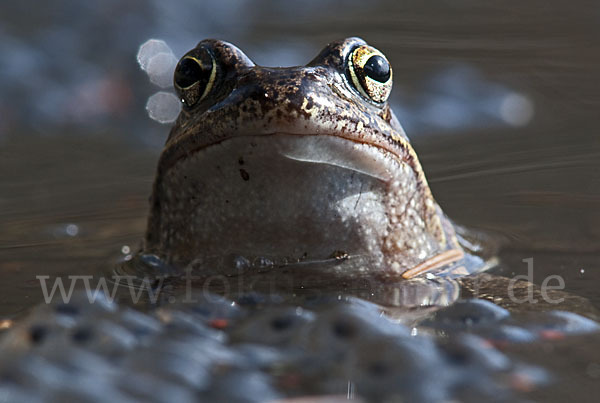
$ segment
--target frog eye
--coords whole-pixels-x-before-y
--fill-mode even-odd
[[[349,75],[353,86],[365,97],[377,103],[382,103],[386,101],[391,91],[392,85],[392,70],[389,63],[383,54],[376,49],[366,45],[356,47],[350,55],[348,65]]]
[[[183,102],[189,106],[193,106],[207,96],[214,84],[216,73],[216,61],[206,49],[195,49],[183,57],[178,63],[175,69],[174,78],[174,86]]]

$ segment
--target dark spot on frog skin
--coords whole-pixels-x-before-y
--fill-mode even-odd
[[[306,99],[307,101],[306,108],[310,110],[311,109],[312,109],[314,105],[313,98],[311,97],[307,97]]]
[[[239,165],[244,165],[244,160],[242,156],[240,156],[238,160]]]
[[[249,179],[249,175],[247,171],[243,169],[240,169],[240,172],[241,176],[244,181],[248,181]]]

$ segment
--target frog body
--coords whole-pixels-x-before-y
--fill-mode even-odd
[[[425,273],[468,273],[482,268],[482,260],[473,259],[460,244],[453,225],[435,201],[415,152],[387,101],[391,87],[393,73],[384,55],[358,38],[349,38],[327,45],[317,57],[304,67],[272,68],[257,66],[235,46],[219,40],[204,40],[180,60],[175,72],[174,85],[183,103],[183,109],[170,133],[158,165],[143,251],[157,255],[172,266],[181,268],[198,261],[218,261],[220,257],[239,256],[249,260],[266,257],[279,262],[325,261],[345,256],[360,259],[360,270],[400,275],[409,278]]]

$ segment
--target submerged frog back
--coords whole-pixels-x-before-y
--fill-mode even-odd
[[[466,251],[456,234],[454,226],[434,200],[417,156],[387,101],[392,85],[393,71],[384,55],[357,37],[330,43],[315,59],[303,67],[271,68],[257,66],[235,46],[218,40],[203,40],[180,60],[175,72],[174,83],[184,106],[169,136],[158,165],[143,252],[155,254],[170,265],[180,269],[196,262],[211,262],[212,270],[226,269],[234,255],[247,261],[264,258],[287,265],[303,262],[351,261],[353,270],[398,275],[409,278],[425,273],[461,275],[485,268],[485,261]],[[340,272],[351,266],[336,264]]]

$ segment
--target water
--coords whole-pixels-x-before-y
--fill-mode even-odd
[[[234,42],[259,64],[275,65],[305,64],[327,41],[351,35],[361,36],[384,52],[394,67],[395,86],[390,98],[421,159],[435,197],[448,215],[463,225],[492,232],[504,241],[500,267],[492,273],[509,277],[528,274],[527,258],[533,258],[533,282],[540,285],[551,275],[560,275],[568,296],[562,304],[508,304],[506,282],[485,280],[477,295],[521,313],[565,309],[596,319],[600,301],[597,289],[599,279],[600,201],[598,118],[600,83],[596,78],[600,59],[599,12],[593,2],[535,1],[509,8],[502,2],[481,3],[470,1],[428,3],[416,2],[297,2],[284,6],[267,2],[97,2],[64,1],[43,7],[12,3],[2,4],[0,81],[3,88],[0,100],[0,267],[5,279],[0,285],[0,326],[9,323],[43,300],[38,276],[98,275],[138,247],[142,235],[155,165],[169,127],[149,120],[145,108],[149,97],[159,90],[136,65],[137,48],[149,38],[165,39],[177,58],[206,36]],[[550,384],[530,391],[528,397],[539,401],[586,400],[597,387],[597,335],[583,335],[510,346],[503,352],[512,358],[547,369],[554,375]],[[468,281],[462,285],[464,296],[472,286]],[[325,288],[326,293],[337,294],[335,288]]]

